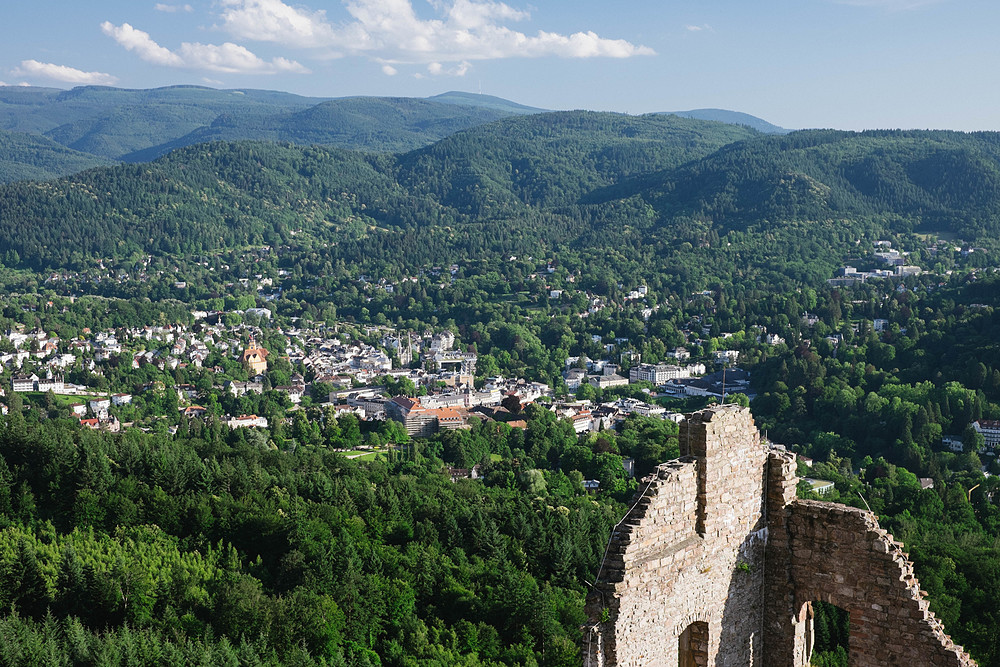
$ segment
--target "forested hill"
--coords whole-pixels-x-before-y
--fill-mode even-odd
[[[861,133],[814,129],[781,136],[763,136],[729,145],[704,159],[663,175],[654,186],[642,190],[665,218],[681,213],[706,217],[724,229],[742,229],[757,223],[779,224],[788,220],[816,220],[872,216],[896,216],[927,230],[957,232],[968,238],[996,235],[1000,201],[1000,133],[965,133],[938,131],[870,131]]]
[[[218,90],[194,86],[175,86],[146,90],[131,90],[97,86],[85,86],[68,90],[28,87],[0,86],[0,129],[43,135],[66,147],[110,159],[120,159],[131,152],[183,136],[212,122],[222,114],[260,116],[305,109],[324,100],[271,91],[243,90]]]
[[[703,156],[732,141],[752,135],[751,129],[670,117],[643,118],[587,112],[568,112],[512,118],[459,134],[432,147],[400,156],[367,154],[326,148],[257,143],[214,143],[185,148],[147,165],[122,165],[48,183],[14,183],[0,190],[0,243],[17,252],[23,262],[38,269],[69,266],[95,256],[136,252],[191,253],[265,243],[280,244],[300,230],[299,242],[340,243],[367,236],[375,244],[391,241],[399,230],[429,229],[430,238],[406,240],[423,244],[421,260],[440,242],[439,260],[461,243],[466,251],[490,248],[497,233],[508,236],[512,250],[527,247],[536,239],[554,236],[564,241],[578,236],[587,228],[578,217],[564,215],[551,220],[550,205],[573,203],[592,190],[610,187],[627,175],[653,173]],[[368,246],[357,250],[364,258],[376,250]],[[403,263],[416,259],[411,255],[396,258]],[[537,224],[543,214],[551,224]],[[405,252],[397,245],[389,254]],[[491,219],[491,230],[480,226]]]
[[[758,117],[746,113],[722,109],[707,108],[684,111],[662,112],[682,117],[700,119],[747,126],[766,134],[788,134],[791,130],[778,126]]]
[[[573,111],[512,118],[455,135],[426,148],[399,157],[399,181],[412,191],[424,193],[458,210],[473,213],[505,211],[517,202],[543,208],[577,204],[599,191],[612,198],[607,192],[628,179],[672,169],[710,154],[726,144],[755,136],[756,132],[742,127],[667,116],[631,116],[607,113]]]
[[[0,190],[0,243],[16,252],[23,265],[39,268],[78,266],[100,256],[140,253],[197,253],[258,244],[283,244],[295,236],[297,245],[327,245],[329,254],[353,263],[377,258],[402,266],[503,253],[530,254],[561,245],[583,247],[600,255],[629,243],[639,252],[674,252],[685,243],[713,243],[711,234],[773,232],[792,226],[809,230],[822,221],[864,221],[875,233],[916,229],[958,232],[971,241],[992,245],[1000,218],[1000,135],[990,133],[810,131],[767,137],[745,127],[660,115],[637,117],[595,112],[559,112],[512,117],[455,134],[431,146],[399,155],[261,143],[214,143],[187,147],[153,163],[94,170],[56,182],[11,184]],[[753,262],[765,262],[759,248],[750,254]],[[787,265],[800,256],[783,257]]]
[[[282,92],[246,89],[223,90],[194,86],[175,86],[146,90],[131,90],[97,86],[78,87],[68,91],[34,87],[0,86],[0,129],[42,136],[60,145],[107,160],[144,161],[158,157],[175,148],[213,140],[273,140],[304,144],[322,144],[372,151],[405,151],[424,146],[455,132],[501,118],[542,111],[495,97],[453,92],[427,99],[352,97],[334,99],[304,97]],[[58,173],[68,173],[73,163],[67,161]],[[32,156],[26,152],[20,161],[30,165]]]
[[[218,140],[258,140],[285,141],[301,145],[318,144],[370,151],[401,152],[424,146],[459,131],[509,116],[511,112],[504,107],[463,105],[458,103],[406,98],[355,97],[324,102],[300,111],[263,115],[241,114],[222,114],[208,125],[176,139],[122,156],[125,161],[135,162],[153,159],[179,147]]]
[[[46,180],[75,173],[89,168],[109,165],[109,161],[94,156],[69,149],[43,136],[14,132],[0,131],[0,183],[4,183],[30,179],[37,180]]]

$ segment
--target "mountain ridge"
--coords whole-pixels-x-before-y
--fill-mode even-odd
[[[624,234],[635,245],[714,242],[728,233],[770,234],[781,230],[833,228],[843,220],[891,232],[925,231],[950,232],[986,244],[1000,229],[1000,133],[799,131],[785,135],[765,135],[745,127],[664,115],[631,116],[596,112],[556,112],[506,118],[455,133],[431,145],[401,154],[370,153],[327,147],[255,142],[215,142],[184,147],[151,163],[98,169],[37,187],[29,183],[0,187],[0,241],[38,269],[77,264],[109,247],[138,252],[206,252],[263,243],[280,245],[302,230],[311,243],[336,244],[353,262],[380,253],[405,263],[409,259],[389,247],[421,242],[438,262],[459,251],[472,256],[491,247],[524,253],[557,244],[603,248]],[[404,230],[412,239],[393,236]]]
[[[281,91],[250,89],[222,89],[193,85],[178,85],[146,89],[130,89],[107,86],[81,86],[68,90],[52,88],[9,86],[0,87],[0,130],[43,136],[71,150],[97,157],[98,163],[148,161],[189,144],[220,140],[261,140],[330,145],[359,150],[402,153],[431,144],[454,133],[504,118],[549,112],[493,96],[452,90],[425,98],[356,96],[307,97]],[[31,156],[24,155],[22,167],[7,169],[1,182],[28,176],[42,178],[70,173],[78,164],[67,156],[67,164],[42,173],[30,168]],[[7,156],[11,164],[19,162],[16,155]]]
[[[708,120],[730,124],[744,125],[766,134],[786,134],[793,131],[776,125],[756,116],[747,113],[723,109],[711,108],[704,108],[685,111],[656,112],[664,114],[703,120]]]

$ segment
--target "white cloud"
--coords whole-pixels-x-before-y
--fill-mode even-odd
[[[317,47],[328,46],[337,40],[336,30],[327,22],[324,11],[309,11],[292,7],[278,0],[220,0],[224,8],[221,14],[225,29],[238,37],[259,41],[268,41],[303,47]]]
[[[168,13],[184,12],[189,13],[193,12],[193,8],[190,4],[178,5],[173,5],[158,3],[153,7],[157,11]]]
[[[423,64],[517,57],[559,56],[573,58],[606,57],[620,58],[655,54],[652,49],[623,40],[602,38],[592,31],[563,34],[541,31],[531,37],[504,24],[530,18],[529,13],[506,4],[489,0],[429,0],[441,18],[424,19],[417,16],[411,0],[343,0],[352,20],[336,26],[327,20],[325,12],[290,6],[281,0],[221,0],[225,8],[221,14],[224,29],[240,38],[281,43],[290,46],[333,49],[355,54],[363,54],[391,63]]]
[[[308,69],[295,61],[280,57],[265,61],[244,47],[230,42],[218,45],[184,42],[175,52],[158,44],[145,32],[137,29],[127,23],[118,26],[106,21],[100,25],[103,32],[129,51],[134,51],[141,59],[158,65],[190,69],[197,69],[228,73],[244,73],[271,74],[280,72],[295,73],[308,73]]]
[[[102,85],[115,83],[117,78],[107,73],[99,72],[87,72],[67,66],[40,62],[36,60],[31,59],[20,62],[20,66],[11,71],[17,76],[40,77],[63,82],[85,85]]]
[[[438,76],[444,75],[461,77],[465,75],[471,67],[471,63],[464,61],[456,66],[451,68],[446,68],[440,63],[434,62],[427,65],[427,70],[431,75]]]
[[[136,52],[141,59],[154,64],[181,68],[184,64],[182,57],[157,44],[148,33],[137,29],[127,23],[117,26],[105,20],[101,25],[102,31],[128,50]]]
[[[709,24],[703,24],[701,25],[685,25],[685,29],[689,32],[700,32],[704,31],[715,32]]]
[[[388,76],[393,76],[397,74],[398,70],[392,66],[388,64],[384,64],[382,67],[382,72]]]

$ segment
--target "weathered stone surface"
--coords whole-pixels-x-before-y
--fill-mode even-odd
[[[812,601],[821,600],[838,605],[851,614],[850,658],[852,667],[887,665],[972,667],[975,663],[943,633],[941,625],[928,609],[906,554],[870,513],[836,504],[796,500],[795,457],[786,451],[763,446],[748,409],[729,404],[689,415],[680,428],[681,459],[662,464],[642,482],[632,508],[616,529],[586,608],[591,621],[584,629],[584,666],[589,667],[646,667],[688,665],[807,666],[812,643]]]

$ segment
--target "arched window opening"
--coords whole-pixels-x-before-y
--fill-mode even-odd
[[[849,647],[850,625],[849,612],[832,604],[819,601],[804,603],[799,616],[799,623],[804,635],[800,646],[802,651],[796,664],[814,667],[849,667]]]
[[[706,667],[708,663],[708,624],[704,622],[694,622],[685,629],[679,638],[679,667]]]

